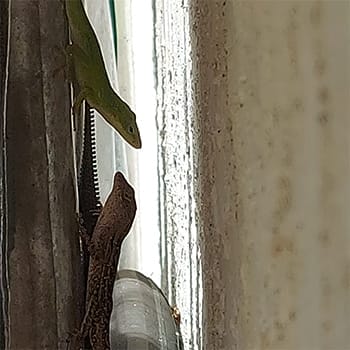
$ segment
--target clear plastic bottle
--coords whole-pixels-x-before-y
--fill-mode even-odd
[[[126,350],[183,350],[183,345],[179,327],[172,314],[172,310],[165,296],[152,280],[138,272],[133,270],[123,270],[118,273],[118,278],[115,284],[113,295],[114,303],[113,312],[111,318],[111,349]]]

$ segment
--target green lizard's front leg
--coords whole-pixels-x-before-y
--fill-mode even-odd
[[[93,95],[93,91],[91,89],[87,88],[83,88],[75,98],[73,104],[73,114],[75,118],[79,117],[80,113],[80,106],[81,106],[83,101],[88,99],[89,97],[89,96]]]
[[[79,117],[80,113],[80,107],[84,99],[85,100],[94,99],[94,92],[92,88],[85,86],[78,86],[77,81],[79,81],[77,76],[81,73],[75,69],[74,61],[78,61],[80,69],[87,71],[89,70],[89,58],[82,49],[78,46],[74,44],[69,44],[66,50],[67,56],[67,62],[69,67],[69,71],[71,74],[71,81],[73,84],[74,91],[78,90],[79,91],[73,102],[73,112],[75,119]]]

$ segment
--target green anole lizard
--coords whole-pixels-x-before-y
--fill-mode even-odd
[[[117,130],[122,137],[132,146],[136,148],[141,148],[141,140],[134,113],[127,104],[114,91],[109,81],[98,40],[85,12],[81,0],[65,0],[66,10],[71,34],[72,44],[68,47],[67,51],[70,63],[70,72],[73,72],[80,89],[74,102],[73,109],[75,116],[84,99],[86,100],[92,108],[96,109],[113,128]]]
[[[84,340],[88,337],[91,346],[93,350],[106,350],[110,349],[109,335],[109,325],[113,304],[112,295],[120,252],[121,244],[131,228],[136,212],[136,204],[134,191],[120,172],[116,172],[112,190],[101,212],[97,222],[92,236],[89,240],[88,244],[90,255],[85,315],[76,338],[79,350],[84,347]]]

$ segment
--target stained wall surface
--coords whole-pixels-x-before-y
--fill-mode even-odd
[[[200,212],[202,219],[203,286],[204,298],[204,349],[348,349],[350,342],[350,218],[349,212],[350,192],[349,136],[350,116],[350,3],[346,1],[213,1],[198,1],[193,8],[193,26],[196,55],[195,66],[201,163],[197,174],[200,178]]]

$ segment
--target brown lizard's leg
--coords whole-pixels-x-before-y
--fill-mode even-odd
[[[79,350],[85,348],[81,345],[83,344],[80,334],[80,330],[77,328],[72,331],[73,332],[68,332],[68,335],[66,340],[67,346],[66,345],[66,350]]]
[[[87,231],[81,222],[79,222],[79,234],[81,239],[83,243],[84,244],[89,248],[91,242],[91,238]]]

